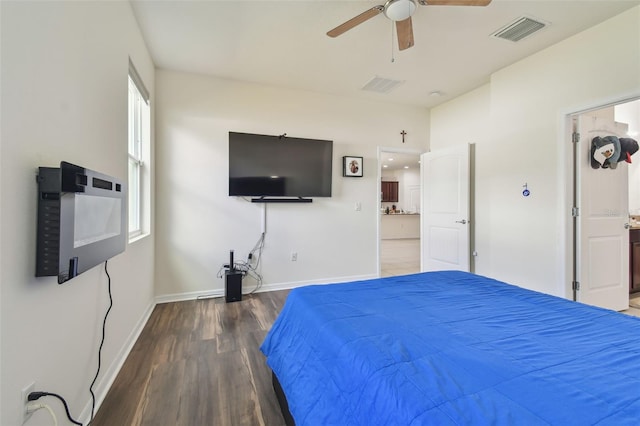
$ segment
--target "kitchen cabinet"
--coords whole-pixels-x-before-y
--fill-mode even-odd
[[[630,293],[640,292],[640,229],[632,229],[629,234],[630,250],[629,257],[630,272],[629,276],[630,280]]]
[[[382,202],[398,202],[398,182],[386,181],[381,181]]]

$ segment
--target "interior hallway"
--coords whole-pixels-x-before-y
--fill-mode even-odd
[[[380,254],[381,270],[381,277],[385,277],[415,273],[420,272],[420,239],[381,239],[381,250]]]

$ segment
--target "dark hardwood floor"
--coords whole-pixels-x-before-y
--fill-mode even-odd
[[[205,425],[228,426],[250,425],[281,426],[284,422],[271,383],[271,374],[259,347],[281,309],[288,294],[286,290],[244,296],[241,302],[225,303],[223,298],[187,301],[157,305],[97,413],[91,426],[136,425]]]

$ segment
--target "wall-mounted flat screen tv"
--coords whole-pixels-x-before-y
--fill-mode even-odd
[[[284,136],[275,136],[229,132],[229,196],[271,197],[331,197],[333,141],[328,140],[295,138]]]

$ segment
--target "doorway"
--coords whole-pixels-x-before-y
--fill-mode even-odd
[[[396,148],[379,148],[378,153],[379,176],[378,181],[378,204],[379,208],[378,219],[378,254],[379,276],[384,277],[402,275],[420,272],[420,222],[421,194],[420,157],[421,151],[417,150]]]
[[[629,308],[630,274],[634,267],[629,255],[630,251],[629,238],[635,227],[633,218],[640,217],[640,164],[640,155],[627,159],[625,148],[620,146],[620,141],[632,139],[637,141],[640,122],[640,101],[636,100],[607,106],[571,115],[574,151],[573,156],[573,256],[572,283],[573,299],[585,303],[619,311]]]

